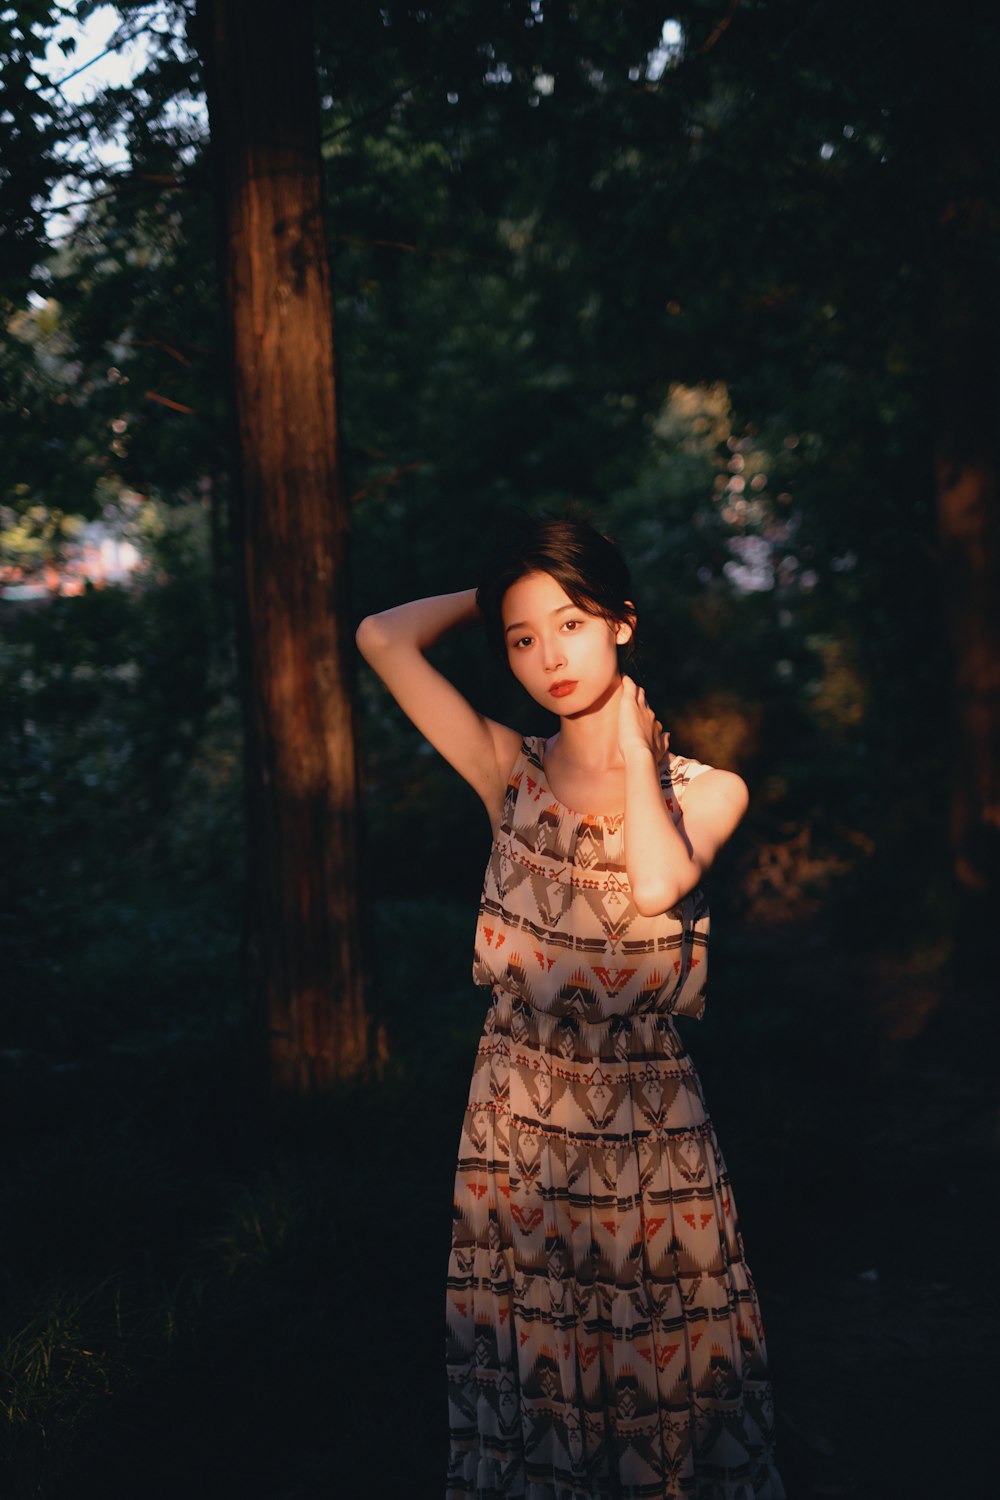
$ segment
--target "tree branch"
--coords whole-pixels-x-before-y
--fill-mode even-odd
[[[86,71],[96,63],[108,56],[119,51],[123,47],[144,33],[152,30],[155,17],[151,17],[145,24],[136,26],[132,31],[126,31],[123,25],[114,35],[106,48],[58,79],[45,78],[40,74],[35,75],[43,87],[53,88],[61,92],[63,85]]]
[[[366,498],[378,489],[382,487],[395,484],[401,476],[407,473],[421,469],[424,465],[424,461],[418,460],[397,467],[379,476],[369,484],[358,490],[350,496],[350,503],[355,504]]]
[[[730,0],[728,11],[721,21],[717,24],[707,40],[699,50],[702,55],[708,52],[720,39],[732,22],[739,4],[741,0]]]
[[[405,85],[388,99],[324,134],[322,138],[324,144],[382,114],[422,84],[438,76],[438,69],[428,71]]]
[[[157,338],[124,338],[114,341],[128,347],[153,347],[161,349],[177,362],[189,367],[192,365],[192,361],[179,350]]]
[[[439,250],[431,249],[410,243],[378,238],[372,239],[342,233],[330,237],[340,243],[345,244],[353,248],[366,248],[375,247],[392,248],[438,260],[455,259],[462,263],[473,263],[497,268],[503,263],[495,257],[469,255],[458,249],[450,248]]]
[[[195,414],[194,409],[184,404],[175,401],[154,391],[148,390],[144,393],[145,399],[159,403],[171,409],[183,414],[191,415]]]

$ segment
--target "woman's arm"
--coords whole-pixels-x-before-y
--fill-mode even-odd
[[[656,742],[659,732],[642,691],[626,676],[620,715],[619,739],[626,770],[624,849],[626,870],[635,906],[643,915],[656,915],[673,907],[698,884],[720,848],[732,834],[746,810],[748,795],[743,780],[733,773],[712,768],[690,783],[685,794],[683,830],[674,823],[660,784]]]
[[[498,826],[509,772],[520,746],[520,735],[480,714],[426,658],[425,652],[451,630],[479,620],[473,588],[455,593],[415,600],[362,619],[356,633],[358,649],[420,732],[475,789],[486,807],[495,831]]]

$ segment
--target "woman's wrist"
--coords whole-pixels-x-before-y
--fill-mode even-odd
[[[421,651],[428,649],[454,629],[475,623],[479,617],[475,588],[452,593],[412,600],[369,617],[359,626],[358,641],[361,646],[363,633],[370,650],[405,644],[416,646]]]
[[[467,589],[447,595],[439,596],[435,603],[440,602],[444,612],[438,639],[454,631],[468,627],[478,622],[480,618],[478,607],[476,603],[476,589]]]
[[[634,771],[642,772],[650,763],[656,765],[656,759],[651,746],[646,742],[638,740],[624,744],[621,748],[621,753],[624,761],[627,776]]]

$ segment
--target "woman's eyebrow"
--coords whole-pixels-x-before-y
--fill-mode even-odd
[[[517,629],[521,629],[530,625],[530,621],[515,622],[506,627],[504,633],[505,635],[511,631]],[[578,607],[571,602],[566,605],[558,607],[549,613],[555,615],[568,610],[573,610]]]

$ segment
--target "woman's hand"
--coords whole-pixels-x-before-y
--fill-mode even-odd
[[[635,749],[644,749],[651,752],[657,764],[666,752],[669,742],[669,734],[655,716],[651,707],[647,703],[644,690],[630,676],[622,674],[623,689],[619,707],[618,734],[619,750],[625,759]]]

